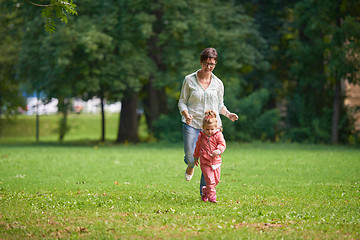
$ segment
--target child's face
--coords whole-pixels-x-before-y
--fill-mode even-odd
[[[203,126],[203,130],[207,136],[212,136],[214,133],[215,135],[215,133],[217,129],[217,125],[215,124],[208,124],[210,125],[205,125]]]

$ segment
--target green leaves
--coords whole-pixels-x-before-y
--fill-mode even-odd
[[[258,139],[264,141],[271,139],[275,139],[276,135],[275,130],[277,124],[280,119],[280,115],[278,109],[266,109],[266,104],[269,97],[269,91],[264,88],[254,91],[247,96],[237,99],[233,99],[234,93],[233,91],[239,91],[240,87],[233,84],[231,90],[227,90],[228,97],[226,99],[232,105],[230,105],[239,116],[239,120],[233,124],[225,120],[223,121],[224,127],[224,131],[226,138],[230,140],[251,141],[254,139]]]
[[[343,100],[344,96],[339,87],[345,79],[355,83],[360,81],[357,75],[360,65],[359,60],[356,56],[360,48],[359,36],[360,26],[358,14],[352,10],[358,8],[358,3],[352,0],[344,1],[319,1],[303,0],[296,4],[294,10],[294,22],[298,32],[297,36],[291,43],[288,53],[293,60],[290,71],[294,76],[291,82],[289,97],[288,115],[289,135],[294,140],[301,141],[305,139],[314,142],[338,142],[337,132],[339,131],[340,141],[346,141],[347,137],[352,134],[345,125],[351,126]],[[340,122],[348,122],[341,126]],[[304,137],[293,137],[296,135]]]
[[[77,11],[75,10],[76,6],[73,2],[72,0],[51,0],[51,3],[48,5],[42,5],[45,7],[42,11],[42,18],[44,19],[45,23],[45,30],[50,33],[54,33],[56,25],[55,20],[60,18],[61,22],[63,22],[67,23],[68,21],[67,14],[77,15]]]

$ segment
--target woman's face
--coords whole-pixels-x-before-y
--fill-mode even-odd
[[[216,60],[213,58],[209,58],[203,62],[201,62],[202,70],[207,73],[211,73],[214,69],[216,65]]]

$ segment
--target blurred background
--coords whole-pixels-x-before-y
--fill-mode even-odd
[[[153,0],[91,0],[63,1],[58,7],[54,7],[57,1],[0,0],[0,137],[3,142],[14,138],[34,140],[94,139],[120,143],[165,141],[182,142],[180,115],[177,103],[184,77],[200,68],[199,56],[205,47],[215,47],[220,57],[214,72],[223,82],[225,87],[225,105],[240,116],[236,123],[224,119],[224,135],[228,141],[250,142],[255,141],[315,143],[360,145],[359,107],[360,103],[360,7],[358,0],[245,0],[241,1],[201,0]],[[73,3],[76,14],[69,12],[66,6]]]

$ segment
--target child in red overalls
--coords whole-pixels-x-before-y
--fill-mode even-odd
[[[221,159],[221,154],[225,151],[226,147],[226,143],[223,135],[220,129],[218,129],[216,115],[214,111],[210,110],[205,112],[205,116],[203,120],[202,129],[199,135],[194,153],[195,165],[198,166],[200,157],[200,166],[203,174],[205,178],[206,185],[202,189],[202,201],[208,201],[216,203],[216,192],[215,187],[220,181]]]

